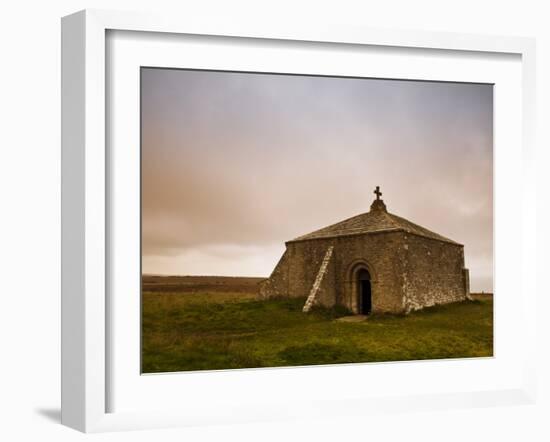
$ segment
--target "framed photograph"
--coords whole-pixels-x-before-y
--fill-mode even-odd
[[[85,432],[361,414],[414,410],[531,403],[535,398],[534,299],[535,222],[533,182],[534,43],[531,39],[347,28],[338,26],[290,28],[239,23],[221,24],[106,11],[83,11],[63,18],[62,151],[62,423]]]

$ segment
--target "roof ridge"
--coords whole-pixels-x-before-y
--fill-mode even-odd
[[[405,218],[399,216],[392,213],[387,213],[395,223],[397,218],[397,226],[405,230],[410,232],[421,236],[430,237],[434,239],[438,239],[457,244],[460,244],[446,237],[426,228],[415,223]],[[415,229],[419,231],[414,231],[406,226],[408,225]],[[402,223],[405,223],[404,227]]]
[[[341,224],[343,224],[361,216],[367,215],[371,212],[365,212],[360,214],[352,216],[343,220],[329,225],[315,230],[308,233],[300,236],[290,241],[293,241],[314,235],[321,232],[335,227]]]
[[[400,230],[412,234],[427,238],[461,245],[460,244],[395,214],[376,208],[368,212],[361,213],[298,237],[286,242],[291,242],[352,235],[388,232]]]
[[[386,218],[397,228],[404,228],[400,224],[395,221],[393,217],[394,215],[386,211],[382,211],[381,213],[383,213]],[[398,216],[397,218],[399,218]]]

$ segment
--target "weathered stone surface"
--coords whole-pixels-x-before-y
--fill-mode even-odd
[[[360,313],[358,272],[362,269],[367,269],[370,275],[372,303],[372,312],[406,313],[428,306],[464,300],[469,296],[469,275],[464,266],[463,246],[395,215],[388,214],[382,200],[377,199],[371,207],[371,211],[309,234],[286,243],[286,250],[268,280],[261,284],[260,293],[265,298],[274,296],[305,297],[314,294],[310,304],[317,303],[330,307],[336,304],[343,305],[355,313]],[[321,278],[314,284],[329,249],[332,251]]]
[[[468,295],[468,283],[464,266],[463,246],[428,239],[403,233],[403,245],[408,247],[403,247],[400,254],[401,269],[403,280],[403,305],[405,312],[416,310],[429,306],[465,300]]]
[[[322,303],[326,305],[327,301],[329,304],[333,298],[326,292],[330,292],[333,285],[333,281],[330,275],[325,278],[325,276],[330,272],[329,265],[332,257],[334,246],[329,246],[322,261],[317,275],[302,311],[308,313],[314,305],[318,302],[320,298],[327,298]]]

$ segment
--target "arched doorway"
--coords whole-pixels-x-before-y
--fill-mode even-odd
[[[346,273],[346,277],[345,300],[343,304],[351,310],[355,314],[368,314],[377,309],[374,303],[376,303],[377,289],[378,279],[376,270],[371,264],[362,258],[351,262]]]
[[[369,272],[366,268],[361,268],[357,273],[357,299],[358,313],[360,314],[367,315],[371,313],[372,309],[372,297],[371,276]]]

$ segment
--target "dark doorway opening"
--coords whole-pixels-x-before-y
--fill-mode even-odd
[[[372,309],[372,302],[371,283],[370,276],[369,272],[365,269],[361,269],[358,274],[359,302],[359,313],[365,315],[371,314]]]

